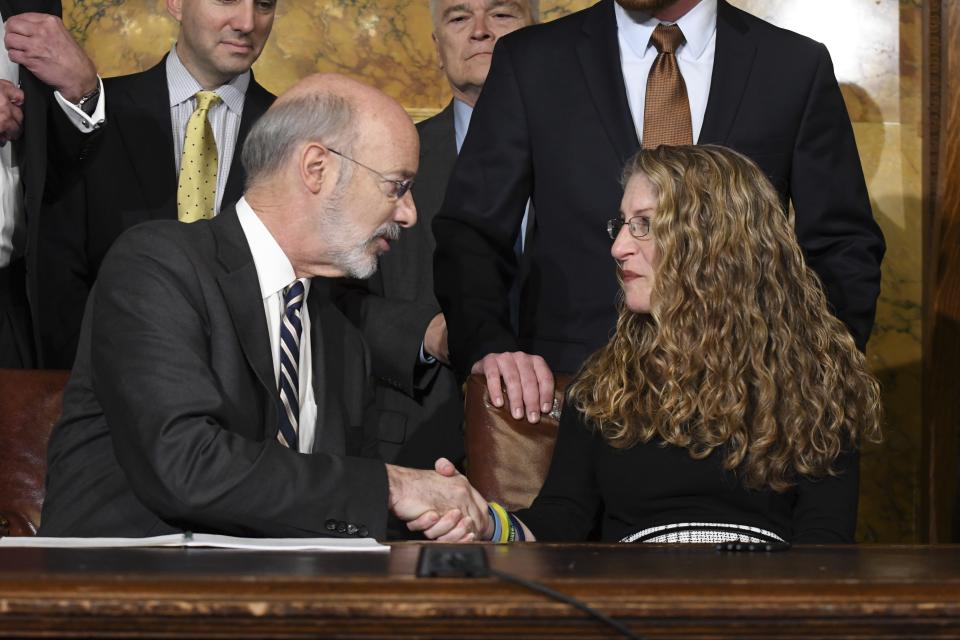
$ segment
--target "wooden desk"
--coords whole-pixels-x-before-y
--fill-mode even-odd
[[[390,555],[339,555],[284,552],[275,554],[201,549],[80,550],[0,549],[0,637],[131,637],[258,638],[423,636],[584,638],[616,635],[613,631],[571,607],[497,579],[419,579],[414,577],[419,544],[395,544]],[[548,584],[622,620],[644,638],[736,637],[777,639],[827,637],[892,638],[960,638],[960,546],[914,546],[812,547],[771,554],[721,554],[709,547],[524,545],[487,548],[491,566]]]

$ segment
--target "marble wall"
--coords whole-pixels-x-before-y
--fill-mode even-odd
[[[922,42],[922,2],[918,0],[732,0],[734,4],[773,23],[821,41],[829,48],[853,124],[874,212],[887,241],[876,325],[867,351],[870,365],[883,384],[887,421],[882,445],[868,447],[864,453],[859,536],[863,541],[914,542],[918,540],[920,496],[924,474],[921,468],[921,321]]]
[[[824,42],[831,52],[855,130],[874,210],[888,243],[876,328],[868,350],[870,364],[883,383],[887,417],[884,442],[865,451],[859,538],[865,541],[908,542],[917,541],[922,471],[920,467],[921,133],[922,10],[921,0],[731,0],[734,4],[776,24]],[[254,70],[260,82],[276,93],[312,71],[338,71],[374,84],[399,100],[416,118],[432,114],[449,101],[449,92],[435,60],[427,0],[279,0],[274,32]],[[163,0],[64,0],[64,18],[105,76],[129,73],[153,65],[172,44],[177,25],[167,14]],[[547,21],[593,3],[586,0],[542,0],[540,17]]]
[[[378,87],[398,100],[418,119],[435,113],[450,100],[449,90],[437,63],[431,36],[432,28],[427,0],[279,0],[273,33],[254,71],[260,83],[275,93],[280,93],[301,77],[314,71],[334,71],[347,74]],[[177,25],[167,13],[165,0],[63,0],[64,18],[105,76],[124,74],[147,68],[156,62],[175,40]],[[593,3],[588,0],[542,0],[541,19],[550,20]]]

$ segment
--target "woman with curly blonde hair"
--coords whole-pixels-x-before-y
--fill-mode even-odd
[[[551,468],[541,492],[529,509],[510,515],[493,504],[481,535],[546,540],[582,540],[596,530],[603,541],[852,543],[856,523],[861,442],[880,439],[880,391],[845,326],[831,314],[817,276],[807,266],[777,192],[753,162],[732,150],[714,146],[663,147],[639,152],[626,166],[620,217],[607,223],[622,288],[620,316],[612,340],[585,363],[569,392]]]

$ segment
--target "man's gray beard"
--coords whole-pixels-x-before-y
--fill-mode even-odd
[[[378,264],[376,252],[371,253],[370,246],[378,237],[383,237],[389,240],[395,240],[399,237],[400,227],[396,222],[388,222],[377,229],[374,234],[361,243],[351,245],[349,238],[349,228],[342,220],[342,214],[338,211],[329,211],[326,219],[330,223],[328,230],[328,241],[331,247],[330,258],[348,277],[359,279],[365,279],[370,277],[376,272]]]
[[[627,10],[642,11],[651,15],[675,3],[678,0],[616,0],[617,3]]]
[[[366,279],[370,277],[376,272],[378,265],[378,254],[370,252],[369,245],[381,236],[391,240],[396,240],[399,236],[399,226],[394,223],[389,223],[378,229],[376,234],[361,244],[334,252],[335,258],[347,276],[358,279]]]

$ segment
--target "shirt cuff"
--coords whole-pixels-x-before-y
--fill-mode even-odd
[[[424,345],[425,344],[421,343],[419,355],[419,362],[422,364],[431,365],[436,363],[437,359],[430,355],[425,352]]]
[[[100,127],[105,119],[105,95],[102,81],[98,75],[99,92],[96,107],[92,115],[87,115],[81,108],[64,98],[59,91],[54,91],[54,95],[63,112],[77,129],[82,132],[90,132]]]

